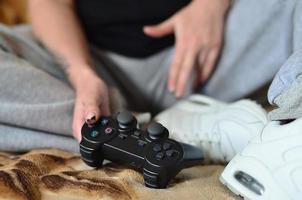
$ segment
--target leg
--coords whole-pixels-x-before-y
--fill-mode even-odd
[[[290,55],[292,51],[292,16],[295,9],[296,0],[265,0],[267,1],[256,0],[250,1],[244,0],[235,2],[230,12],[226,23],[225,38],[225,42],[220,59],[215,72],[207,84],[203,87],[202,91],[206,94],[222,100],[231,101],[247,96],[262,86],[270,82],[280,67]]]
[[[33,149],[50,148],[56,148],[73,152],[78,152],[79,146],[77,142],[73,137],[67,136],[39,131],[31,130],[33,129],[22,128],[14,126],[4,125],[0,123],[0,150],[9,151],[28,151]]]
[[[32,31],[31,26],[18,26],[11,28],[0,24],[0,48],[1,46],[1,41],[3,41],[2,45],[4,50],[14,55],[27,61],[35,67],[40,69],[57,78],[67,83],[67,80],[63,71],[60,66],[56,63],[53,55],[38,43],[38,42],[34,37]]]
[[[137,111],[150,111],[154,113],[169,107],[177,101],[174,95],[169,92],[167,88],[167,79],[173,53],[173,48],[169,48],[157,54],[144,59],[139,59],[131,58],[108,52],[98,50],[96,53],[99,57],[99,61],[103,62],[102,66],[106,66],[106,69],[99,68],[99,70],[106,71],[114,78],[114,82],[124,95],[127,98],[130,108]],[[186,91],[186,97],[192,92],[191,88],[192,83],[189,83]],[[101,75],[105,72],[100,72],[101,76],[105,78],[107,76]]]
[[[293,53],[281,68],[275,77],[271,85],[269,90],[268,97],[271,103],[276,105],[279,107],[270,113],[270,118],[273,120],[279,120],[294,119],[302,117],[302,105],[301,107],[302,96],[301,92],[302,86],[302,26],[302,5],[301,1],[297,1],[294,17],[293,49]]]
[[[73,139],[71,133],[71,124],[74,100],[74,94],[71,88],[63,81],[64,77],[59,68],[56,67],[51,60],[51,56],[34,42],[20,36],[14,31],[3,26],[0,26],[0,59],[1,63],[0,68],[0,124],[1,150],[10,150],[23,151],[32,148],[39,148],[50,147],[51,144],[60,144],[62,148],[72,150],[76,143]],[[25,146],[25,141],[28,141]]]
[[[0,81],[1,83],[0,88],[1,94],[0,103],[0,119],[1,123],[50,132],[58,133],[62,133],[66,135],[71,135],[70,127],[71,121],[71,116],[73,111],[74,95],[72,89],[64,83],[45,72],[36,68],[31,64],[26,61],[6,52],[0,52],[0,58],[1,62],[0,69]]]

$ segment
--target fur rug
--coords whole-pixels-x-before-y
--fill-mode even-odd
[[[27,0],[0,0],[0,22],[9,25],[13,25],[17,24],[24,23],[28,22],[28,18],[26,10],[27,4]]]
[[[167,189],[158,190],[146,188],[143,183],[143,178],[138,172],[108,163],[102,168],[97,170],[88,167],[83,163],[78,155],[54,149],[48,149],[46,150],[36,150],[23,154],[18,155],[14,154],[0,153],[0,199],[21,200],[48,200],[52,199],[59,200],[71,200],[122,199],[142,199],[147,200],[151,199],[164,200],[170,199],[177,200],[191,199],[210,200],[231,200],[236,199],[218,180],[219,175],[223,169],[223,166],[198,166],[183,170],[171,183]]]

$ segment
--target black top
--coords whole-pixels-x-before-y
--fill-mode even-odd
[[[100,48],[118,53],[124,55],[132,57],[145,57],[153,54],[173,44],[174,42],[174,37],[172,35],[158,39],[149,37],[143,33],[143,25],[150,25],[160,23],[172,15],[191,1],[189,0],[76,0],[76,10],[81,21],[89,41]]]

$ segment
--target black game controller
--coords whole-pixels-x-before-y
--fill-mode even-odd
[[[203,152],[199,149],[191,145],[180,143],[174,140],[168,138],[169,133],[165,127],[158,123],[153,123],[145,130],[141,130],[137,128],[137,121],[131,113],[127,112],[121,112],[112,117],[103,117],[97,122],[95,126],[90,127],[85,123],[82,129],[82,139],[80,145],[80,153],[85,163],[92,167],[98,167],[102,166],[103,160],[106,159],[116,163],[125,164],[137,170],[142,170],[146,186],[153,188],[166,188],[170,180],[176,176],[182,169],[198,164],[203,160]]]

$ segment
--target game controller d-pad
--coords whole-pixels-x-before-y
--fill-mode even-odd
[[[166,164],[169,165],[169,164],[173,165],[173,163],[182,158],[183,151],[180,145],[176,143],[175,144],[172,140],[170,141],[161,142],[157,143],[153,143],[147,150],[149,152],[146,157],[147,160],[154,162],[161,161],[162,164]]]
[[[127,112],[122,112],[112,117],[103,117],[92,127],[90,127],[85,123],[82,129],[82,139],[80,145],[80,151],[82,158],[87,165],[94,167],[100,167],[104,159],[114,162],[127,165],[143,172],[145,183],[146,186],[154,188],[165,188],[169,182],[181,169],[198,164],[203,158],[202,151],[197,148],[187,144],[180,143],[174,140],[168,138],[169,134],[168,130],[165,127],[158,123],[151,123],[146,130],[141,130],[137,128],[137,121],[131,113]]]

